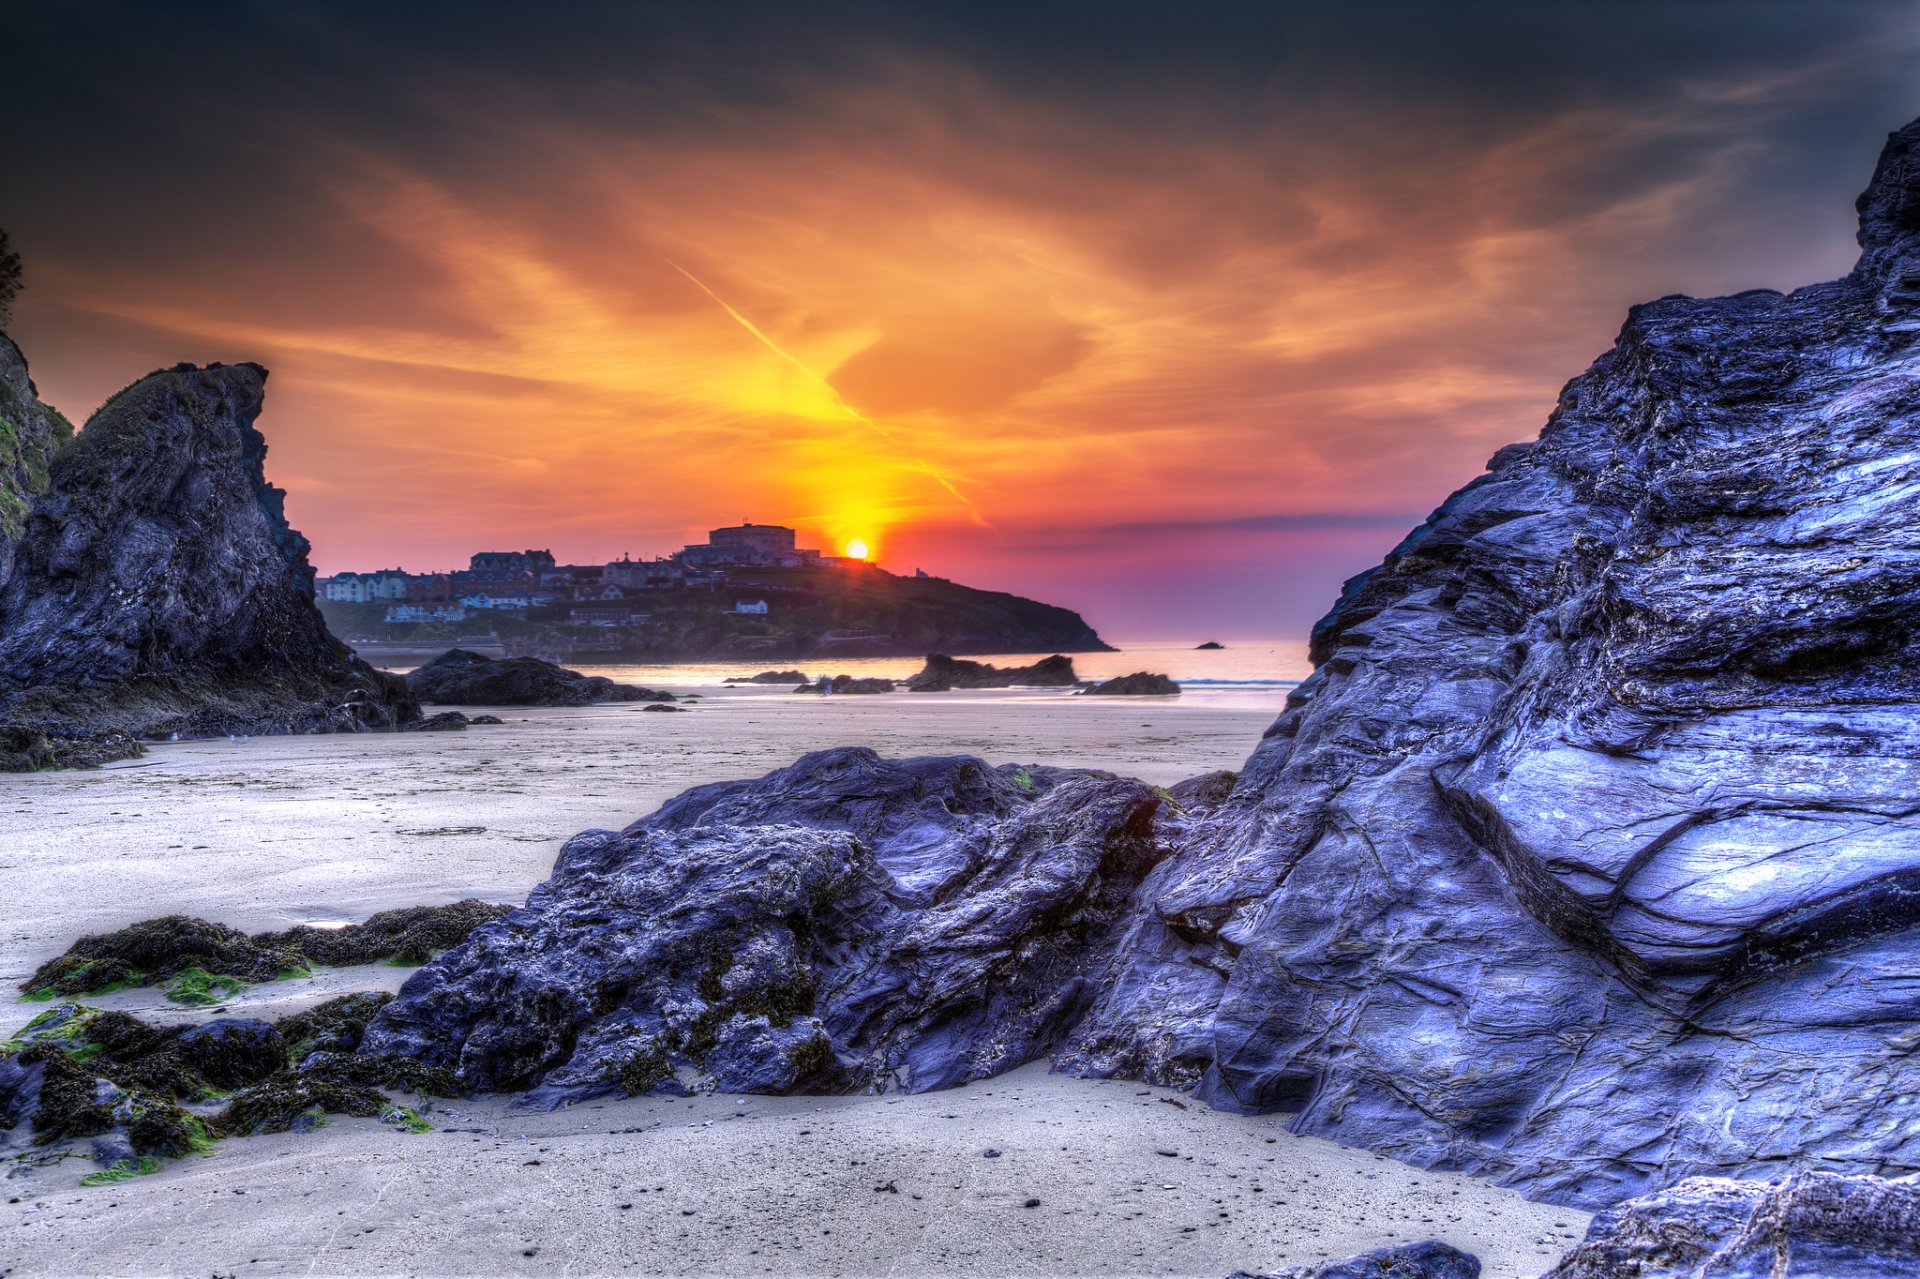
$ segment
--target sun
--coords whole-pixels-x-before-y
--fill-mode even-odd
[[[846,557],[855,560],[868,560],[870,553],[868,545],[863,539],[853,538],[846,543],[845,552]]]

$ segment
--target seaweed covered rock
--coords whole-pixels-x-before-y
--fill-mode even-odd
[[[1080,682],[1069,657],[1057,653],[1025,667],[998,667],[990,664],[938,654],[931,654],[926,657],[923,669],[904,681],[907,690],[924,692],[969,689],[1021,687],[1074,687]]]
[[[133,735],[122,730],[108,730],[95,735],[76,738],[53,735],[18,724],[0,724],[0,772],[29,772],[60,768],[97,768],[105,764],[142,756],[146,750]]]
[[[1239,1271],[1227,1279],[1479,1279],[1481,1268],[1479,1260],[1442,1242],[1430,1240],[1374,1250],[1355,1256],[1263,1274]]]
[[[745,684],[790,686],[813,683],[804,672],[789,669],[763,671],[751,676],[739,676],[727,677],[722,683],[729,684]]]
[[[425,703],[485,706],[584,706],[598,702],[675,701],[672,693],[617,683],[604,677],[585,675],[535,657],[495,659],[469,650],[451,649],[408,675],[405,680],[415,696]]]
[[[12,1145],[53,1146],[87,1140],[92,1157],[104,1166],[206,1150],[216,1138],[310,1127],[327,1114],[386,1116],[397,1109],[391,1093],[456,1096],[460,1087],[450,1075],[416,1061],[354,1052],[366,1023],[391,996],[365,993],[342,997],[276,1023],[223,1017],[194,1026],[155,1025],[131,1016],[67,1002],[44,1011],[0,1049],[0,1150]]]
[[[895,691],[897,686],[894,680],[877,677],[858,677],[842,674],[830,678],[822,677],[817,683],[801,685],[793,691],[797,693],[832,694],[853,694],[858,695],[888,693]]]
[[[758,781],[697,788],[622,833],[591,831],[573,838],[525,908],[489,925],[415,975],[368,1029],[362,1051],[413,1056],[479,1089],[535,1089],[549,1101],[668,1083],[690,1068],[726,1091],[942,1087],[990,1075],[1045,1054],[1069,1032],[1135,886],[1161,854],[1152,822],[1161,800],[1149,787],[1103,774],[990,767],[967,757],[885,762],[864,748],[821,752]]]
[[[186,916],[170,916],[140,922],[111,933],[83,937],[62,955],[45,963],[21,987],[28,995],[77,996],[129,985],[157,984],[186,975],[247,983],[265,982],[315,964],[341,966],[388,961],[418,964],[465,939],[475,926],[506,913],[511,908],[469,899],[441,906],[404,908],[378,913],[362,924],[330,929],[301,926],[288,930],[249,935],[230,927]]]
[[[114,396],[56,456],[14,551],[13,569],[0,588],[0,719],[58,737],[89,738],[120,731],[143,737],[338,731],[393,727],[419,714],[402,681],[373,670],[329,634],[314,601],[307,542],[284,519],[283,494],[264,479],[265,441],[253,424],[261,409],[265,370],[247,365],[176,368],[150,375]]]
[[[1167,696],[1180,694],[1181,690],[1179,684],[1166,675],[1147,672],[1136,672],[1093,684],[1082,691],[1088,695],[1117,696]]]
[[[1544,1279],[1866,1279],[1920,1273],[1920,1185],[1912,1181],[1813,1172],[1770,1183],[1699,1177],[1605,1210],[1591,1221],[1586,1237]]]

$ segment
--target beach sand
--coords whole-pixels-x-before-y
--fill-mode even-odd
[[[239,1139],[132,1181],[82,1189],[84,1158],[42,1168],[9,1163],[0,1214],[0,1274],[919,1274],[1208,1275],[1291,1264],[1417,1238],[1441,1237],[1483,1257],[1488,1277],[1536,1275],[1585,1229],[1585,1214],[1528,1202],[1465,1176],[1427,1173],[1285,1131],[1283,1118],[1229,1115],[1133,1082],[1069,1080],[1037,1066],[962,1089],[914,1097],[629,1099],[547,1114],[511,1110],[503,1099],[435,1104],[425,1135],[341,1117],[320,1132]],[[890,755],[972,753],[993,761],[1102,767],[1160,784],[1241,762],[1278,707],[1143,699],[1112,703],[1027,692],[827,699],[713,689],[687,714],[646,713],[633,706],[503,712],[507,724],[460,733],[279,738],[158,745],[146,759],[102,771],[0,778],[0,889],[8,903],[0,975],[10,988],[81,934],[177,911],[252,929],[362,918],[379,909],[476,897],[517,903],[545,875],[562,840],[585,827],[621,827],[692,784],[765,773],[813,749],[858,742]],[[277,1016],[343,990],[396,987],[407,971],[378,966],[253,988],[226,1006],[232,1013]],[[95,1001],[157,1017],[200,1018],[139,989]],[[3,1001],[0,1016],[18,1026],[45,1005]]]

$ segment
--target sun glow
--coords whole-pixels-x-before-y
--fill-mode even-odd
[[[855,537],[846,543],[845,552],[847,558],[858,560],[867,560],[870,555],[869,545],[863,540]]]

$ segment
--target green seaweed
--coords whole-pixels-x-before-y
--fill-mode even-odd
[[[166,997],[173,1002],[191,1006],[206,1006],[220,1003],[244,989],[248,983],[240,978],[210,972],[195,965],[178,972],[165,988]]]
[[[419,1112],[410,1107],[393,1104],[382,1109],[378,1117],[382,1123],[397,1127],[410,1133],[420,1134],[432,1131],[434,1127]]]
[[[128,1181],[137,1176],[151,1175],[161,1167],[161,1161],[156,1157],[142,1155],[133,1160],[119,1160],[108,1168],[87,1175],[80,1180],[80,1185],[89,1187],[112,1184]]]

